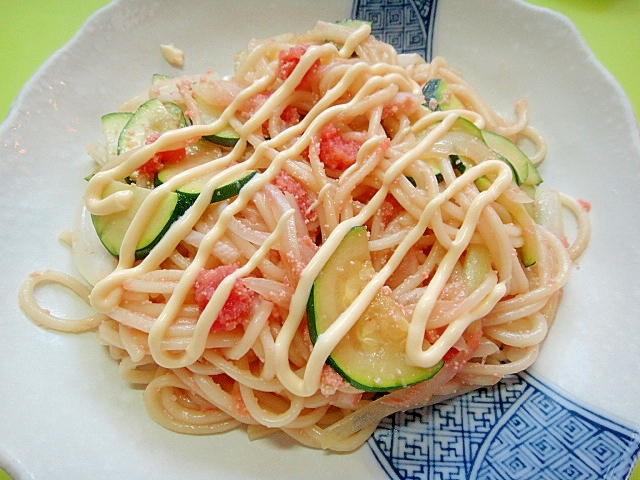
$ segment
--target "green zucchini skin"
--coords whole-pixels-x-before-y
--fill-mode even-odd
[[[204,139],[211,142],[219,145],[230,148],[235,146],[238,141],[239,141],[240,137],[230,126],[220,131],[215,134],[207,135],[203,136]]]
[[[213,191],[211,203],[219,202],[233,197],[239,194],[240,190],[258,173],[254,170],[246,173],[241,177],[227,184],[217,188]],[[193,203],[200,194],[207,179],[200,180],[196,180],[178,188],[176,192],[188,202]],[[155,179],[155,186],[159,186],[167,181],[172,177],[184,171],[189,165],[178,164],[159,171]]]
[[[426,83],[422,89],[423,94],[425,97],[425,106],[434,111],[443,110],[460,109],[465,108],[458,98],[450,89],[446,81],[440,78],[432,78]]]
[[[542,179],[536,167],[526,154],[513,142],[505,137],[491,131],[483,130],[482,132],[485,143],[495,152],[503,158],[507,160],[511,166],[514,173],[514,178],[518,186],[525,184],[533,185],[537,185],[541,183]]]
[[[523,204],[513,202],[506,198],[501,196],[496,201],[505,207],[522,229],[524,242],[522,246],[519,250],[519,257],[525,267],[533,266],[536,263],[538,254],[538,241],[536,231],[535,221],[527,211]],[[456,155],[450,155],[449,157],[453,168],[462,174],[469,166],[470,162],[463,157]],[[491,185],[491,180],[484,175],[475,180],[475,184],[480,191],[487,190]]]
[[[467,133],[480,140],[493,150],[497,157],[511,167],[515,181],[518,186],[525,184],[535,186],[541,183],[542,179],[536,167],[526,154],[512,141],[496,133],[480,129],[464,118],[459,117],[454,124],[453,129]],[[462,109],[463,105],[444,79],[438,78],[431,78],[424,86],[422,90],[425,97],[424,107],[432,111]]]
[[[214,134],[203,136],[203,139],[224,147],[233,148],[240,139],[240,136],[231,126],[227,126]],[[223,109],[218,109],[208,104],[200,95],[194,94],[194,100],[200,110],[201,119],[203,124],[209,124],[213,123],[219,119]]]
[[[256,175],[257,171],[252,171],[237,180],[225,185],[218,188],[214,190],[212,198],[212,203],[222,201],[233,197],[239,194],[240,190]]]
[[[524,152],[511,140],[501,135],[494,132],[479,128],[471,121],[463,117],[457,117],[451,127],[451,131],[461,132],[471,137],[475,141],[480,142],[490,150],[496,159],[501,160],[509,166],[512,172],[514,181],[518,186],[527,185],[536,186],[542,183],[542,179],[536,166]]]
[[[176,104],[169,102],[162,102],[156,98],[152,98],[141,105],[132,114],[122,129],[118,139],[117,153],[121,154],[132,149],[144,146],[149,138],[153,135],[159,134],[187,126],[188,122],[181,108]]]
[[[130,191],[134,198],[131,207],[124,211],[106,215],[91,215],[92,222],[99,238],[107,250],[115,257],[119,257],[122,244],[125,235],[130,226],[135,215],[142,203],[151,192],[151,190],[126,183],[113,181],[104,189],[103,198],[118,191]],[[184,214],[191,204],[181,199],[176,192],[169,192],[161,202],[149,223],[143,231],[135,251],[135,258],[139,260],[145,258],[164,236],[174,222]]]

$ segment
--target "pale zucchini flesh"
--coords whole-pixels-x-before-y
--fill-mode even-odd
[[[187,125],[187,121],[180,107],[173,103],[169,102],[163,102],[155,98],[153,98],[140,105],[132,115],[122,129],[118,139],[118,154],[121,154],[131,149],[144,146],[152,135],[160,134],[183,127]]]
[[[226,147],[233,147],[239,141],[240,135],[230,126],[228,125],[215,133],[210,135],[205,135],[203,138],[213,143]],[[223,109],[221,108],[216,108],[208,103],[199,95],[195,94],[194,99],[200,111],[201,120],[203,124],[210,124],[216,122],[221,116]]]
[[[405,387],[428,379],[437,373],[442,366],[442,361],[430,369],[411,365],[407,361],[405,350],[408,321],[400,305],[389,295],[379,292],[356,323],[331,353],[327,362],[352,385],[360,390],[381,392]],[[311,340],[315,342],[353,301],[363,289],[374,273],[368,248],[368,235],[365,227],[355,227],[349,231],[314,282],[307,309]]]
[[[124,237],[131,224],[134,217],[140,207],[152,190],[112,180],[105,188],[102,195],[103,198],[119,191],[129,191],[133,198],[131,205],[125,210],[106,215],[91,215],[92,221],[97,234],[105,248],[113,255],[118,258]],[[175,220],[185,212],[186,206],[179,199],[177,193],[169,192],[162,200],[144,229],[136,246],[135,255],[137,259],[144,258],[160,240]]]
[[[431,78],[425,85],[422,90],[425,97],[425,106],[434,111],[441,110],[462,109],[464,107],[458,97],[453,93],[445,80],[440,78]]]

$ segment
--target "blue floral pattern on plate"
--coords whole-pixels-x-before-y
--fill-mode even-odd
[[[437,405],[394,415],[384,420],[369,441],[369,446],[385,472],[393,479],[459,479],[478,478],[490,480],[541,479],[557,480],[626,479],[640,453],[640,432],[584,408],[526,372],[505,379],[494,387],[480,389]],[[437,0],[353,0],[352,18],[371,21],[373,34],[378,38],[393,45],[399,52],[420,54],[428,60],[432,58],[433,35],[437,9]]]
[[[378,38],[394,46],[399,52],[408,53],[418,53],[428,60],[432,58],[432,44],[437,5],[437,0],[354,0],[352,10],[352,17],[357,19],[370,21],[372,25],[372,33]]]
[[[623,479],[628,477],[634,460],[640,454],[640,433],[580,406],[527,373],[507,378],[494,387],[483,388],[437,405],[394,415],[385,419],[369,441],[370,448],[391,479],[463,479],[474,478],[503,480],[520,479]]]

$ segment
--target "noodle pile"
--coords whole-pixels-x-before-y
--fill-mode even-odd
[[[113,180],[152,188],[124,236],[115,270],[92,280],[92,289],[78,290],[98,313],[84,322],[56,319],[37,305],[32,292],[41,281],[67,282],[66,277],[46,272],[35,273],[23,286],[20,305],[38,324],[64,330],[96,329],[127,381],[144,386],[144,403],[152,419],[169,429],[188,434],[214,434],[245,425],[251,439],[281,431],[307,446],[349,452],[364,443],[384,416],[492,384],[531,365],[553,321],[563,285],[588,240],[589,226],[585,210],[575,201],[544,186],[517,186],[511,168],[471,135],[455,127],[460,116],[480,127],[532,147],[531,161],[538,165],[545,156],[545,142],[528,123],[526,102],[517,103],[515,120],[504,120],[440,57],[428,63],[416,55],[402,55],[370,35],[370,28],[320,22],[309,32],[253,41],[236,58],[234,75],[225,79],[210,73],[161,79],[121,108],[131,112],[151,97],[179,105],[190,125],[166,132],[144,146],[118,154],[106,149],[91,151],[100,166],[88,182],[84,198],[87,211],[97,217],[128,208],[127,194],[102,197],[104,187]],[[434,378],[384,394],[360,391],[325,363],[341,337],[333,334],[310,340],[306,309],[313,281],[350,229],[363,224],[367,229],[374,275],[357,300],[362,308],[380,291],[398,303],[408,320],[404,337],[407,362],[424,367],[445,363]],[[201,193],[144,258],[136,258],[136,244],[164,196],[197,179],[204,179]],[[146,169],[158,153],[182,149],[190,159],[208,159],[155,187]],[[422,87],[432,78],[442,78],[464,107],[444,111],[425,104]],[[234,197],[211,203],[213,191],[252,172],[257,172]],[[579,232],[570,245],[557,221],[563,210],[573,212]],[[230,127],[240,136],[235,146],[222,146],[204,139]],[[348,331],[360,316],[357,309],[338,318],[336,332]],[[524,266],[521,252],[526,242],[535,252],[535,264]],[[202,101],[221,112],[218,119],[205,119]],[[466,169],[451,160],[463,157]],[[474,270],[474,260],[488,265]]]

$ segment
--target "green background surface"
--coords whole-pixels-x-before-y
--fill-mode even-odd
[[[5,118],[12,103],[26,82],[49,57],[75,34],[89,16],[110,2],[102,0],[0,0],[0,121]],[[565,15],[571,19],[600,62],[608,69],[621,85],[632,103],[637,117],[640,117],[640,9],[640,0],[529,0],[531,4],[552,9]],[[640,469],[636,468],[631,480],[640,480]],[[0,480],[7,480],[6,476],[0,469]]]
[[[84,0],[80,2],[72,0],[0,0],[0,94],[0,120],[4,119],[12,103],[25,83],[46,59],[69,40],[91,14],[110,2],[106,0]],[[622,86],[635,108],[636,114],[640,118],[640,87],[638,81],[640,74],[640,0],[529,0],[531,4],[549,8],[565,15],[572,20],[600,62],[609,70]]]

